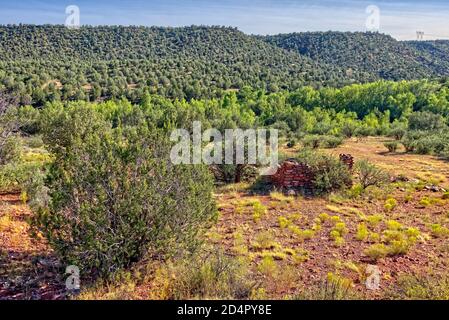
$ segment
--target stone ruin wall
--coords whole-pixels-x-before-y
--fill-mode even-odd
[[[294,189],[299,189],[303,190],[307,193],[311,193],[313,191],[313,187],[314,175],[312,169],[307,164],[301,163],[293,159],[290,159],[283,162],[279,167],[276,174],[271,177],[272,182],[277,188],[289,190]],[[354,159],[351,155],[347,154],[340,154],[340,160],[347,165],[350,170],[352,170],[354,165]]]

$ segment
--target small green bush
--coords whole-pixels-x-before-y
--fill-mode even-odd
[[[362,160],[357,162],[355,168],[360,184],[364,190],[371,186],[380,187],[384,185],[389,182],[389,175],[384,171],[373,164],[366,160]]]
[[[296,146],[297,142],[296,140],[292,139],[287,142],[287,147],[290,148],[294,148]]]
[[[325,148],[327,148],[331,149],[336,148],[341,145],[343,144],[343,139],[342,137],[330,136],[323,136],[322,146]]]
[[[388,142],[385,142],[384,145],[389,151],[390,152],[392,153],[397,151],[399,147],[399,145],[397,141],[392,141]]]
[[[352,176],[347,166],[341,162],[338,158],[328,155],[306,150],[299,154],[298,161],[309,165],[314,176],[314,192],[319,195],[326,194],[348,188],[352,185]]]
[[[360,241],[366,241],[369,237],[370,232],[369,231],[366,225],[367,224],[362,223],[357,226],[357,230],[356,239]]]
[[[388,247],[383,244],[374,244],[372,245],[366,249],[365,248],[364,254],[370,258],[374,260],[379,260],[377,259],[385,258],[388,254]]]
[[[318,135],[308,135],[304,137],[303,142],[304,147],[313,149],[317,149],[320,148],[322,141],[322,137]]]
[[[313,287],[312,289],[308,288],[302,291],[298,294],[292,297],[296,300],[318,300],[322,301],[327,300],[333,301],[338,300],[354,300],[359,299],[359,295],[355,291],[353,288],[353,284],[352,280],[333,273],[329,273],[326,278],[326,280],[319,284]]]
[[[429,275],[423,275],[419,276],[411,275],[402,275],[398,280],[398,289],[389,292],[388,297],[393,299],[402,300],[408,299],[411,300],[438,300],[445,301],[449,300],[449,278],[446,274],[442,275],[436,275],[433,274]]]
[[[398,203],[396,199],[392,198],[388,198],[385,203],[384,206],[385,210],[389,212],[394,210],[397,207]]]
[[[436,238],[448,238],[449,236],[449,229],[439,224],[432,224],[430,227],[432,236],[433,236]]]
[[[388,136],[392,137],[399,141],[400,140],[404,137],[407,131],[407,129],[406,125],[398,122],[392,124],[392,128],[390,130],[388,134]]]

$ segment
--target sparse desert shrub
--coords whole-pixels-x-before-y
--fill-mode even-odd
[[[366,225],[367,224],[362,223],[357,226],[357,230],[356,239],[360,241],[365,241],[368,239],[369,235],[369,231]]]
[[[345,242],[344,235],[347,234],[348,231],[344,222],[338,222],[331,231],[330,233],[330,237],[334,240],[334,244],[337,246],[342,246]]]
[[[396,152],[398,150],[399,146],[398,142],[396,141],[388,141],[390,142],[385,142],[384,145],[388,150],[391,153]]]
[[[418,229],[414,228],[405,228],[398,222],[393,220],[387,221],[387,230],[384,230],[382,240],[385,243],[376,243],[365,249],[364,254],[373,260],[377,260],[389,256],[391,256],[407,254],[410,249],[418,240],[420,233]],[[380,241],[380,237],[373,241],[372,236],[373,238],[374,232],[369,237],[372,242]]]
[[[416,275],[402,275],[398,280],[398,289],[392,290],[387,294],[390,298],[401,300],[407,299],[414,300],[440,300],[444,301],[449,300],[449,277],[446,275],[432,275],[414,276]]]
[[[352,177],[348,167],[335,157],[311,151],[304,151],[298,155],[298,161],[309,165],[314,175],[314,192],[319,195],[326,194],[350,187],[352,184]]]
[[[267,213],[267,207],[263,205],[263,204],[259,202],[255,202],[253,205],[253,218],[255,222],[259,222],[262,217]]]
[[[445,200],[449,200],[449,192],[446,192],[442,195],[442,199]]]
[[[355,199],[361,196],[365,190],[361,183],[358,183],[354,185],[349,189],[347,191],[347,196],[352,199]]]
[[[411,243],[404,239],[402,240],[392,240],[388,247],[388,255],[394,256],[395,255],[401,255],[406,254],[409,250],[411,246]]]
[[[417,131],[411,131],[403,138],[402,142],[408,152],[414,152],[418,154],[434,154],[439,155],[444,157],[445,150],[449,150],[449,134],[441,132]]]
[[[330,220],[330,216],[326,213],[321,213],[318,217],[322,223],[324,223],[329,220]]]
[[[380,234],[375,232],[370,232],[369,237],[369,241],[373,243],[377,243],[380,242],[381,238]]]
[[[362,126],[359,126],[356,130],[354,134],[357,137],[367,137],[376,135],[376,129],[365,125]]]
[[[253,301],[262,300],[268,300],[267,297],[267,293],[265,289],[263,288],[256,288],[258,289],[253,289],[251,292],[249,299]]]
[[[342,220],[340,216],[334,215],[336,216],[331,216],[330,218],[331,222],[336,223],[341,222]]]
[[[279,244],[275,241],[273,234],[269,231],[265,231],[260,233],[256,235],[256,241],[253,245],[254,248],[259,249],[271,249],[278,248]]]
[[[254,283],[249,280],[249,271],[246,266],[245,262],[225,255],[224,253],[218,251],[214,253],[208,252],[197,254],[183,260],[163,266],[156,273],[155,279],[151,282],[154,289],[150,291],[154,294],[154,299],[175,300],[210,299],[248,299],[252,291],[256,289]]]
[[[445,147],[441,152],[440,151],[438,155],[444,159],[447,160],[449,160],[449,146]]]
[[[13,136],[10,136],[10,137],[0,140],[1,145],[0,146],[0,166],[1,166],[5,165],[14,161],[17,161],[20,155],[20,149],[21,145],[20,141],[17,137]]]
[[[258,271],[265,275],[266,276],[272,276],[276,274],[277,273],[277,269],[278,267],[273,257],[271,256],[265,256],[260,263],[259,263],[257,267]]]
[[[439,224],[432,224],[430,227],[432,236],[433,236],[436,238],[445,238],[449,237],[449,228],[447,228]]]
[[[5,192],[11,192],[24,191],[34,196],[38,194],[42,185],[42,181],[44,177],[42,177],[42,163],[29,163],[17,160],[0,167],[0,191]],[[32,201],[37,201],[40,199],[33,198]]]
[[[4,110],[3,105],[0,111],[0,166],[2,166],[17,160],[20,154],[20,140],[18,136],[18,132],[20,127],[20,121],[18,115],[17,108],[6,106]]]
[[[353,284],[352,280],[333,273],[329,273],[326,278],[326,280],[314,287],[303,290],[298,294],[293,297],[294,300],[333,300],[331,301],[340,300],[355,300],[359,298],[353,289],[354,284]]]
[[[342,137],[330,136],[323,136],[322,139],[322,145],[324,148],[328,148],[331,149],[336,148],[341,145],[342,145],[344,140],[343,139]]]
[[[333,229],[334,230],[338,232],[340,236],[345,236],[343,235],[347,234],[348,230],[346,227],[346,224],[343,222],[339,222],[338,224],[337,222]]]
[[[39,148],[43,147],[43,143],[42,138],[41,136],[32,136],[30,137],[29,137],[25,140],[25,144],[30,148],[36,149]]]
[[[401,230],[403,228],[402,224],[397,221],[393,220],[390,220],[386,222],[388,230],[392,230],[394,231]]]
[[[310,256],[310,255],[309,251],[302,249],[298,249],[294,251],[296,252],[295,253],[292,257],[293,260],[295,264],[301,264],[309,260]]]
[[[444,206],[446,202],[442,199],[435,197],[428,197],[426,196],[421,199],[419,203],[422,207],[427,207],[433,205]]]
[[[294,225],[291,225],[287,228],[292,232],[293,232],[296,237],[301,241],[308,240],[314,237],[316,231],[308,229],[304,230],[300,229],[298,226]]]
[[[389,251],[388,252],[388,247],[383,244],[373,244],[366,249],[364,250],[364,254],[370,258],[376,261],[387,256]]]
[[[431,205],[431,201],[429,197],[426,197],[422,198],[419,202],[419,204],[423,207],[427,207]]]
[[[292,222],[288,219],[284,217],[279,217],[278,220],[280,228],[283,229],[287,228],[291,223]]]
[[[171,146],[164,134],[150,129],[145,125],[115,128],[89,107],[78,106],[54,111],[43,128],[43,138],[54,158],[46,183],[51,200],[48,205],[38,209],[33,223],[35,231],[40,231],[65,263],[78,266],[86,275],[107,277],[111,273],[127,267],[151,254],[165,255],[195,248],[198,243],[198,237],[216,216],[215,203],[212,196],[213,181],[207,167],[194,165],[173,165],[170,159]]]
[[[363,160],[356,163],[356,171],[358,178],[359,182],[364,190],[372,186],[376,187],[380,187],[389,182],[389,175],[384,171],[368,161]]]
[[[415,242],[417,241],[421,234],[419,230],[415,228],[411,227],[410,227],[405,230],[406,237],[407,236],[410,242]]]
[[[415,141],[415,145],[414,152],[421,155],[426,155],[431,154],[435,151],[434,146],[428,139],[424,139],[425,138]]]
[[[394,210],[397,207],[398,203],[396,199],[392,198],[388,198],[385,203],[384,206],[385,210],[389,212]]]
[[[417,141],[425,137],[428,133],[420,131],[408,131],[404,137],[402,138],[401,142],[404,146],[407,152],[414,152],[416,148]]]
[[[290,203],[294,201],[295,200],[294,197],[290,196],[287,196],[280,192],[274,191],[270,193],[270,198],[273,200],[278,201],[282,203]]]
[[[322,140],[322,137],[318,135],[308,135],[303,138],[303,143],[304,147],[313,149],[317,149],[320,148]]]
[[[407,193],[404,197],[404,202],[407,203],[411,202],[413,199],[413,195],[411,193]]]
[[[401,140],[403,138],[407,131],[407,128],[405,124],[399,123],[394,123],[392,126],[391,130],[389,131],[388,136],[393,137],[397,140]]]
[[[345,195],[337,194],[331,194],[329,197],[329,201],[336,204],[343,205],[347,199],[343,196]]]
[[[345,239],[342,237],[335,237],[334,241],[334,245],[338,247],[340,247],[344,245],[345,243]]]
[[[357,127],[355,126],[357,125],[352,122],[347,121],[349,122],[343,122],[341,129],[341,133],[344,137],[349,138],[353,137],[353,136],[355,133]]]
[[[366,217],[366,221],[368,222],[370,226],[375,227],[381,223],[383,219],[383,216],[381,215],[371,215]]]

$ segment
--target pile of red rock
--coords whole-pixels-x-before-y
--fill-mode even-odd
[[[350,170],[352,170],[354,165],[354,157],[352,155],[348,154],[340,154],[340,161],[341,161],[347,165]]]
[[[314,174],[311,168],[307,164],[301,163],[293,159],[290,159],[283,162],[279,167],[276,173],[271,178],[272,183],[278,188],[286,190],[301,189],[305,193],[312,193],[314,188]],[[347,154],[340,154],[340,160],[347,165],[350,170],[352,170],[354,163],[354,159],[351,155]]]
[[[307,189],[312,190],[313,186],[314,175],[311,169],[307,164],[299,163],[297,160],[289,159],[282,163],[278,169],[276,174],[271,177],[273,183],[276,187],[280,188],[291,189],[295,189],[299,188],[307,190]]]

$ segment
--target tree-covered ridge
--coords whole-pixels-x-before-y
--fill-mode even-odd
[[[447,42],[441,42],[440,47],[446,46],[446,51],[439,50],[440,55],[432,55],[426,54],[427,49],[423,46],[412,42],[400,42],[388,35],[378,33],[346,32],[307,32],[303,33],[282,34],[273,36],[261,37],[267,42],[288,50],[307,56],[318,62],[339,66],[351,72],[366,72],[370,74],[369,80],[380,78],[390,80],[405,80],[435,77],[449,74],[449,69],[439,67],[439,62],[436,58],[447,63],[449,59],[447,48]]]
[[[247,85],[269,91],[277,91],[281,89],[295,89],[305,84],[317,86],[346,84],[362,78],[355,74],[348,77],[342,69],[329,65],[321,65],[306,57],[287,51],[245,34],[233,28],[217,27],[152,28],[144,27],[83,27],[78,30],[71,30],[61,26],[42,25],[0,26],[0,80],[1,86],[19,93],[23,100],[37,105],[47,100],[94,100],[124,96],[134,100],[148,88],[150,92],[173,98],[194,98],[219,96],[224,90],[239,89]]]
[[[449,40],[437,40],[435,41],[410,41],[406,42],[407,46],[412,47],[418,51],[419,51],[420,55],[424,62],[430,64],[434,70],[435,70],[440,74],[449,75]]]

